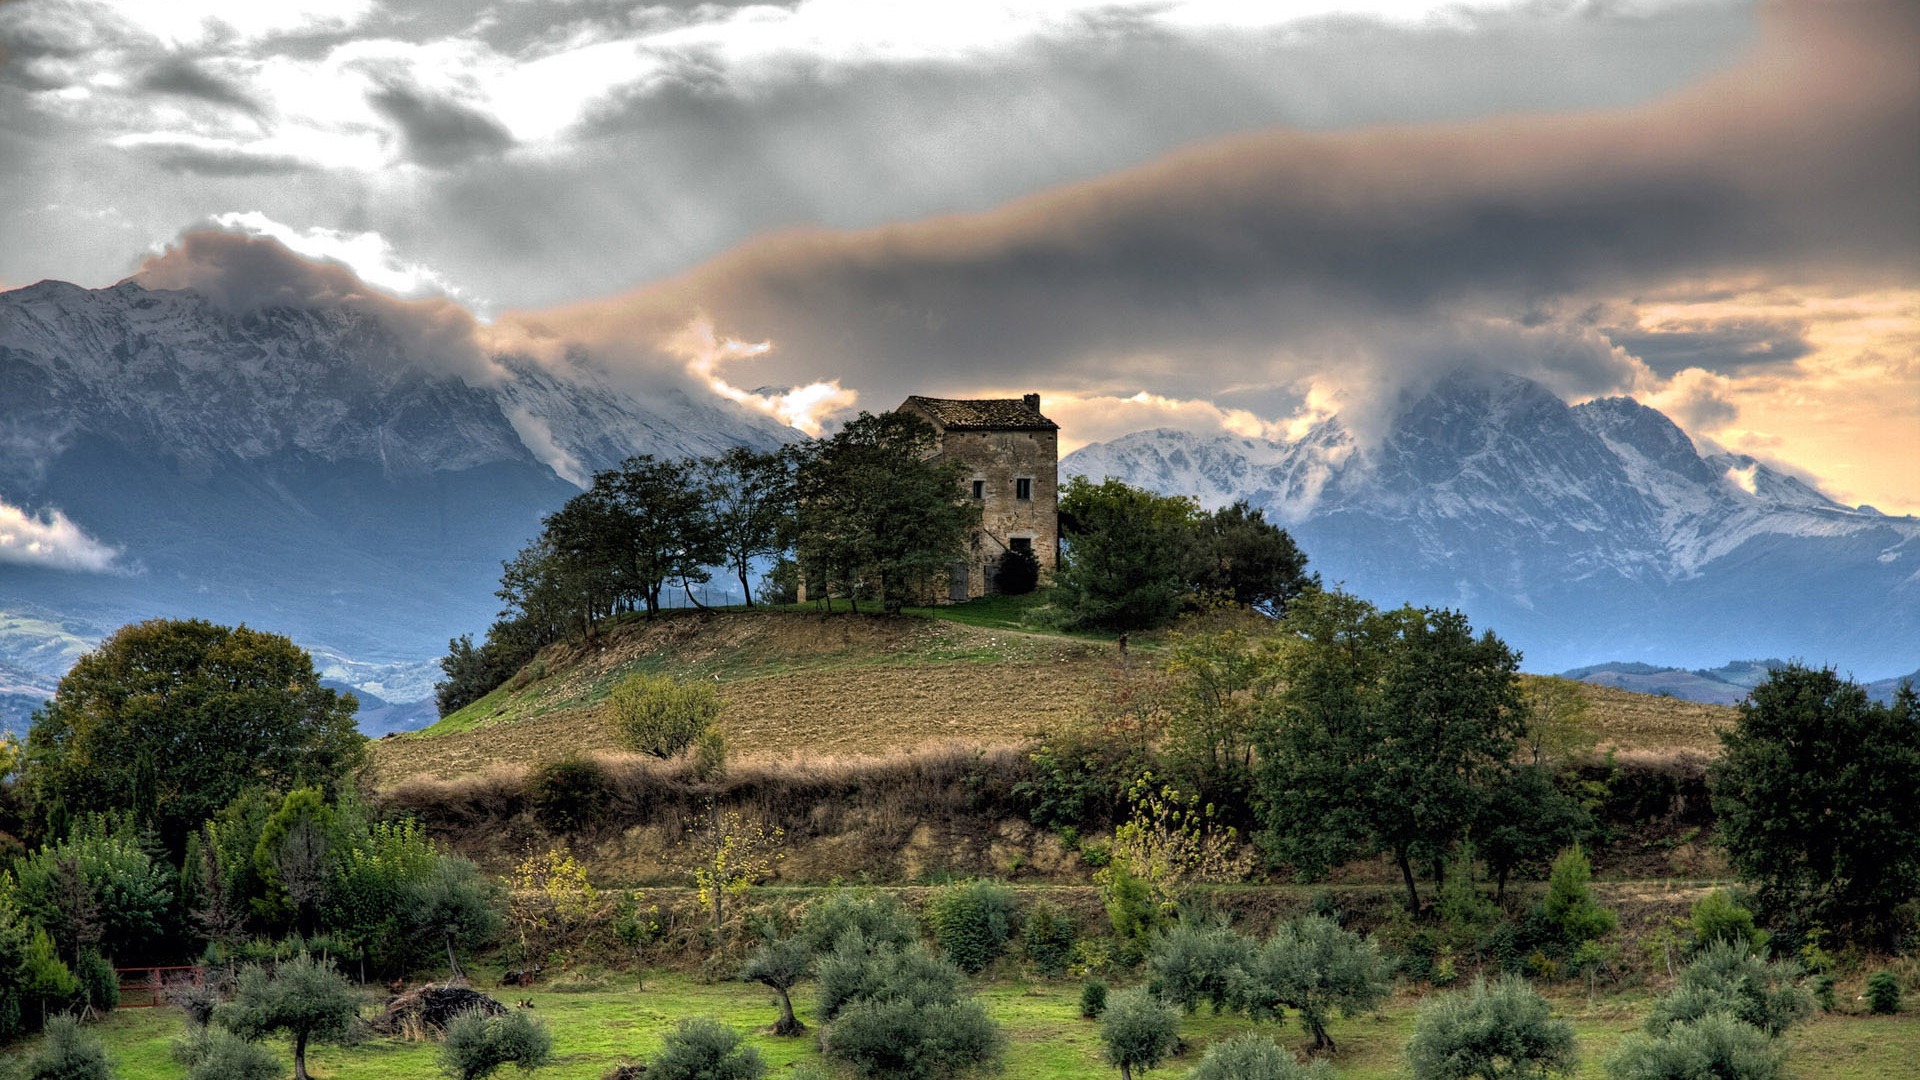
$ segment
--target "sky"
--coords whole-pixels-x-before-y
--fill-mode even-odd
[[[608,0],[0,1],[0,288],[44,279],[202,288],[240,304],[346,296],[416,330],[423,361],[490,379],[492,351],[592,358],[642,392],[667,384],[701,386],[814,432],[856,409],[888,409],[908,393],[994,397],[1038,390],[1071,446],[1155,425],[1284,439],[1335,413],[1364,437],[1438,373],[1472,365],[1534,377],[1570,401],[1627,393],[1670,414],[1705,449],[1745,453],[1810,479],[1843,502],[1920,514],[1920,7],[1904,0],[1463,0],[1451,3],[1038,0],[1023,4],[801,0],[784,4],[639,4]]]

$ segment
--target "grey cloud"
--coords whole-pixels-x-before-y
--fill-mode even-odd
[[[739,385],[838,376],[883,401],[910,389],[1032,383],[1109,388],[1146,374],[1167,392],[1312,373],[1340,363],[1380,371],[1427,362],[1389,354],[1398,343],[1450,322],[1466,327],[1517,315],[1558,296],[1620,294],[1647,282],[1764,268],[1907,282],[1920,272],[1920,227],[1911,193],[1920,189],[1920,73],[1910,64],[1920,13],[1904,4],[1775,8],[1767,46],[1742,67],[1662,102],[1616,111],[1320,134],[1283,130],[1208,144],[1107,178],[1057,189],[986,213],[855,232],[797,231],[758,239],[689,272],[616,299],[521,317],[641,367],[672,362],[657,347],[696,314],[711,317],[722,334],[776,343],[769,357],[740,364]],[[1607,342],[1572,333],[1555,364],[1574,383],[1605,382]]]
[[[1656,373],[1664,377],[1691,366],[1723,374],[1743,368],[1787,363],[1813,352],[1805,323],[1746,319],[1696,321],[1679,327],[1648,330],[1633,328],[1609,328],[1604,331],[1611,341],[1642,359]]]
[[[215,149],[183,145],[150,145],[137,148],[153,165],[168,172],[207,177],[247,177],[300,172],[310,167],[305,162],[289,156],[255,153],[237,149]]]
[[[394,81],[369,95],[368,104],[399,127],[408,156],[421,164],[442,168],[461,164],[474,158],[502,153],[515,143],[510,133],[497,119],[470,106]]]
[[[131,279],[150,289],[191,289],[231,312],[245,314],[276,305],[336,305],[372,316],[399,336],[410,357],[417,363],[460,375],[471,383],[486,383],[498,377],[498,372],[477,342],[477,324],[468,310],[447,299],[400,300],[367,287],[349,268],[334,262],[306,259],[275,240],[212,229],[187,231],[162,253],[145,259]]]
[[[176,56],[167,59],[149,69],[136,84],[139,89],[152,93],[172,95],[237,109],[257,117],[263,114],[263,107],[239,85],[209,72],[187,57]]]

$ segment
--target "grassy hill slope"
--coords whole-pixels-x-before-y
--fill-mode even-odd
[[[674,614],[651,622],[636,619],[613,626],[593,648],[574,643],[551,647],[506,685],[421,732],[381,740],[373,748],[377,779],[383,786],[415,774],[447,777],[572,753],[616,750],[603,710],[608,689],[629,673],[642,671],[713,680],[725,704],[720,723],[735,757],[876,755],[948,740],[985,744],[1014,744],[1082,718],[1127,670],[1142,671],[1156,664],[1157,642],[1143,641],[1125,656],[1113,641],[1034,629],[1019,603],[994,600],[893,617],[832,615],[800,610]],[[1581,684],[1600,741],[1630,750],[1712,749],[1715,729],[1733,722],[1734,709]]]

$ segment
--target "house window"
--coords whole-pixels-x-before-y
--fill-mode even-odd
[[[971,482],[971,497],[975,500],[982,500],[984,497],[985,481],[981,479],[976,479]]]
[[[1031,500],[1032,496],[1032,478],[1017,478],[1015,482],[1015,498],[1022,501]]]
[[[1032,550],[1032,543],[1031,538],[1023,537],[1011,537],[1009,541],[1010,550],[1017,553],[1022,552],[1030,553]]]

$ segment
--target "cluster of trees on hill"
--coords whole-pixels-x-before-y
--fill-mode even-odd
[[[542,646],[575,633],[591,642],[604,619],[626,612],[658,613],[676,589],[691,606],[703,606],[694,586],[710,581],[717,567],[737,577],[742,595],[751,606],[750,568],[767,559],[784,560],[760,598],[790,602],[792,585],[803,575],[815,597],[839,594],[858,599],[870,590],[888,612],[926,595],[936,575],[960,552],[979,511],[961,489],[961,463],[934,459],[935,431],[922,420],[906,413],[862,414],[831,437],[765,453],[739,448],[706,459],[664,460],[642,455],[595,475],[589,488],[544,520],[541,535],[505,565],[499,595],[507,607],[478,647],[468,635],[452,641],[437,699],[442,716],[483,695],[515,673]]]

